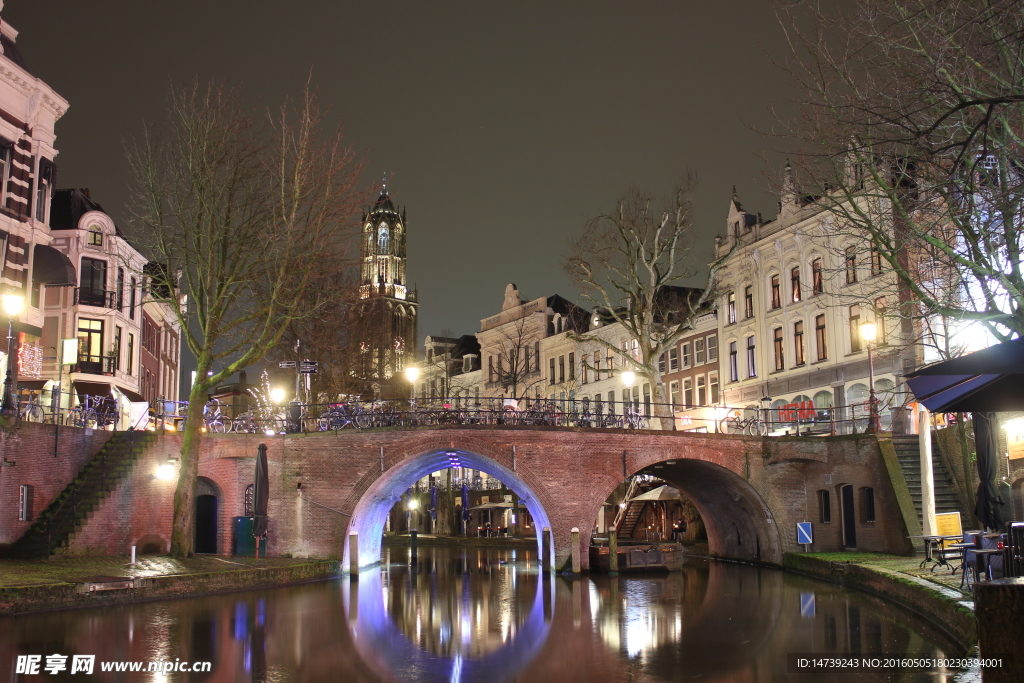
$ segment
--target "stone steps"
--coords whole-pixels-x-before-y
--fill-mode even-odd
[[[922,509],[921,476],[919,443],[918,436],[893,436],[893,443],[897,457],[911,496],[918,518],[921,519]],[[937,514],[961,511],[960,497],[955,483],[951,475],[947,470],[942,459],[936,455],[937,447],[933,438],[933,456],[932,465],[934,485],[935,510]]]
[[[46,558],[59,552],[73,533],[79,530],[101,504],[121,483],[131,473],[139,454],[153,438],[148,432],[130,431],[116,434],[83,468],[79,473],[40,515],[22,537],[12,545],[8,557],[21,559]]]

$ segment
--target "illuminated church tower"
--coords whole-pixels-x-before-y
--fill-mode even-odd
[[[415,290],[409,287],[406,278],[406,228],[405,211],[399,212],[389,197],[385,180],[380,196],[362,219],[361,272],[359,292],[361,356],[358,373],[367,385],[363,393],[368,396],[371,392],[385,398],[408,395],[408,387],[402,384],[405,380],[400,375],[407,363],[413,362],[415,355],[418,307]]]

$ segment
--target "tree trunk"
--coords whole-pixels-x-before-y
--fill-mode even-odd
[[[656,379],[652,379],[653,415],[651,422],[653,427],[657,419],[660,429],[668,431],[674,431],[675,427],[675,418],[667,401],[666,391],[664,385],[660,380],[660,376]]]
[[[185,421],[182,430],[182,444],[180,454],[179,474],[175,491],[170,554],[175,557],[185,558],[194,556],[194,529],[195,495],[202,436],[203,412],[205,405],[205,388],[198,382],[192,389]]]

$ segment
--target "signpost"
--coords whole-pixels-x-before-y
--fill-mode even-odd
[[[797,543],[804,545],[805,552],[809,552],[809,548],[813,541],[813,530],[811,522],[804,521],[797,523],[796,527],[797,537]]]

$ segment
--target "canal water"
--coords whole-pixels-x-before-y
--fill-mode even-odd
[[[314,681],[518,682],[717,681],[950,681],[940,669],[875,670],[867,673],[794,673],[791,656],[908,655],[918,658],[960,657],[966,655],[934,625],[874,597],[770,569],[690,558],[682,572],[666,574],[568,577],[540,575],[532,550],[421,548],[414,564],[404,549],[386,549],[381,567],[364,571],[355,583],[345,579],[286,588],[99,609],[79,610],[0,619],[0,681],[223,681],[227,682]],[[115,673],[101,670],[124,662],[157,663],[167,672]],[[68,676],[73,656],[95,655],[93,674]],[[40,655],[40,676],[22,676],[17,669],[26,665],[25,655]],[[41,670],[52,654],[68,658],[66,668],[51,675]],[[210,672],[182,674],[181,668],[209,661]]]

